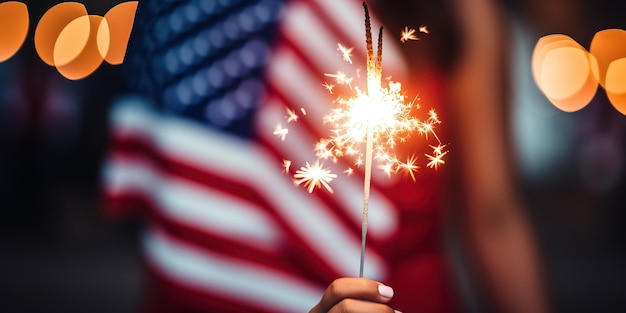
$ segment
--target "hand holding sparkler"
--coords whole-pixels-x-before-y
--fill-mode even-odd
[[[381,283],[369,279],[361,278],[339,278],[330,285],[317,305],[310,310],[309,313],[327,313],[342,312],[346,313],[353,312],[391,312],[400,313],[399,311],[395,311],[386,305],[393,297],[394,293],[392,288]]]

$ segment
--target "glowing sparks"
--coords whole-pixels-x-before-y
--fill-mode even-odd
[[[321,85],[328,91],[329,91],[330,94],[334,93],[333,92],[334,85],[328,84],[326,81],[325,83]]]
[[[406,25],[405,28],[401,33],[401,36],[400,41],[404,43],[410,40],[414,40],[416,41],[420,39],[415,35],[416,30],[412,28],[409,29]],[[420,27],[420,31],[422,30]]]
[[[305,187],[309,193],[312,193],[315,188],[319,188],[324,187],[328,192],[333,193],[333,191],[329,184],[333,180],[338,176],[336,174],[332,174],[330,170],[323,168],[323,165],[320,165],[319,160],[315,162],[315,164],[311,165],[307,162],[305,167],[301,167],[301,169],[296,171],[296,172],[293,176],[295,180],[294,182],[298,185],[304,184]]]
[[[434,122],[439,123],[438,115],[437,114],[434,110],[435,109],[432,109],[428,111],[429,116],[429,120],[433,121]]]
[[[430,168],[434,168],[436,170],[437,170],[439,165],[442,165],[446,163],[443,159],[443,157],[449,152],[443,150],[447,145],[438,144],[437,146],[429,145],[433,150],[433,155],[424,154],[431,161],[426,165]]]
[[[283,170],[285,173],[289,173],[290,169],[292,163],[291,160],[283,160]]]
[[[338,43],[338,48],[337,50],[341,52],[344,60],[352,64],[351,55],[353,48],[348,48],[344,47],[341,43]]]
[[[303,184],[309,192],[322,187],[331,192],[330,183],[337,176],[321,166],[321,161],[326,160],[336,163],[343,158],[351,159],[355,168],[362,168],[366,174],[365,180],[369,182],[370,168],[380,169],[387,175],[402,173],[416,182],[416,173],[420,169],[416,155],[401,159],[394,152],[399,145],[406,144],[413,133],[423,136],[428,143],[432,153],[424,153],[428,159],[427,167],[436,169],[445,163],[443,158],[447,153],[435,131],[436,126],[441,123],[435,110],[429,110],[422,119],[416,114],[420,108],[418,95],[411,99],[404,94],[401,82],[393,81],[389,75],[382,80],[382,26],[379,31],[378,42],[373,42],[369,14],[365,4],[366,59],[366,86],[353,86],[354,78],[344,72],[324,73],[325,77],[333,79],[320,85],[330,93],[338,95],[333,102],[335,106],[323,117],[323,124],[329,128],[329,135],[320,139],[314,146],[313,151],[317,160],[312,166],[308,163],[293,175],[296,185]],[[399,41],[419,40],[417,33],[429,34],[428,28],[422,24],[418,30],[405,26]],[[337,48],[343,60],[351,64],[353,48],[338,43]],[[307,114],[302,107],[300,116],[294,110],[287,108],[287,122],[295,122]],[[279,124],[274,130],[274,134],[284,141],[288,131]],[[356,169],[348,168],[343,173],[351,176]],[[291,163],[282,164],[288,174]],[[361,68],[356,68],[356,78],[360,79]]]
[[[280,141],[285,141],[286,135],[288,134],[288,130],[287,128],[283,128],[281,124],[278,124],[275,128],[273,134],[277,136],[282,140]]]
[[[298,116],[294,111],[289,108],[285,108],[287,113],[287,123],[294,122],[296,122],[297,121],[299,117]]]
[[[437,153],[438,149],[435,149],[434,155],[430,155],[426,154],[424,155],[431,161],[426,165],[430,168],[438,169],[439,165],[441,165],[445,164],[445,160],[444,162],[443,158],[448,152],[449,151],[445,151],[441,153]]]
[[[400,171],[410,176],[415,183],[416,179],[414,173],[415,172],[419,169],[419,166],[415,164],[417,160],[415,156],[411,156],[411,157],[407,159],[406,163],[400,162],[398,164],[396,171]]]
[[[348,75],[340,71],[338,71],[334,74],[327,73],[323,74],[328,77],[334,78],[337,84],[342,85],[351,85],[353,78],[348,76]]]
[[[355,95],[349,98],[338,97],[335,101],[337,107],[331,110],[323,119],[325,125],[331,126],[331,136],[320,140],[314,150],[317,158],[335,161],[339,158],[346,156],[351,156],[357,158],[357,165],[361,165],[364,156],[363,145],[367,139],[368,127],[372,133],[374,157],[380,164],[379,168],[389,176],[397,167],[406,172],[415,180],[413,174],[417,167],[415,158],[411,158],[405,163],[400,162],[393,152],[394,148],[408,139],[414,131],[421,133],[428,141],[430,135],[437,141],[437,145],[442,146],[435,132],[435,126],[441,123],[435,111],[430,109],[427,119],[421,120],[411,114],[419,108],[415,100],[407,102],[402,92],[400,83],[389,81],[387,86],[380,86],[376,91],[377,99],[373,99],[371,95],[364,92],[359,87],[354,87]],[[432,152],[436,155],[440,155],[441,153]]]
[[[447,153],[442,150],[448,145],[440,145],[436,146],[428,145],[433,149],[433,153],[437,155],[441,155]]]

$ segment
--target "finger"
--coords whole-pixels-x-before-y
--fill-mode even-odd
[[[387,303],[393,296],[393,289],[390,287],[370,279],[362,278],[339,278],[332,282],[326,290],[321,300],[309,313],[317,313],[328,312],[331,308],[344,299],[353,299],[366,300],[379,303]]]
[[[381,303],[374,302],[366,300],[354,299],[349,298],[342,300],[331,308],[327,313],[400,313],[399,311],[395,311],[391,308],[385,304]]]

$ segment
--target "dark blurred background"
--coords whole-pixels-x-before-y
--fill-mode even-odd
[[[67,80],[37,57],[33,41],[34,28],[43,13],[59,1],[27,1],[31,20],[28,38],[17,54],[0,65],[0,252],[0,312],[132,312],[137,310],[141,292],[141,261],[135,223],[129,220],[117,221],[106,217],[99,201],[100,165],[107,148],[107,109],[115,97],[125,91],[120,67],[103,63],[95,73],[84,79],[76,81]],[[612,107],[601,90],[590,105],[576,113],[561,113],[540,96],[532,81],[528,62],[536,40],[557,27],[558,19],[550,19],[562,10],[580,10],[587,13],[587,20],[576,20],[578,28],[567,33],[587,48],[594,33],[608,27],[626,28],[618,19],[626,14],[618,5],[594,8],[590,1],[550,1],[551,8],[539,8],[538,0],[525,3],[509,2],[506,7],[521,14],[511,18],[513,81],[511,123],[521,179],[521,191],[529,205],[529,213],[536,231],[552,298],[557,312],[626,312],[626,118]],[[102,15],[120,1],[82,1],[90,14]]]
[[[117,222],[106,218],[99,202],[100,163],[105,155],[107,140],[107,108],[123,88],[119,66],[113,66],[104,62],[95,73],[81,80],[71,81],[60,75],[56,69],[45,64],[36,53],[33,36],[38,21],[44,13],[60,1],[26,1],[30,18],[29,33],[20,50],[11,58],[0,64],[0,251],[0,312],[131,312],[136,310],[140,290],[141,276],[140,261],[135,226],[131,221]],[[104,15],[110,8],[123,1],[82,1],[90,14]]]

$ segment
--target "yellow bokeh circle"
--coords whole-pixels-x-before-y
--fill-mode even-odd
[[[536,44],[532,55],[531,66],[531,71],[536,84],[539,89],[543,89],[538,79],[538,75],[540,72],[543,65],[543,61],[547,52],[551,49],[551,46],[563,46],[574,41],[570,37],[562,34],[551,34],[540,38]]]
[[[537,86],[552,103],[561,110],[569,112],[579,110],[588,104],[593,98],[599,86],[603,87],[610,102],[621,113],[626,115],[626,31],[621,29],[607,29],[598,32],[594,35],[588,52],[567,35],[559,34],[548,35],[539,39],[534,49],[531,62],[531,67],[533,78]]]
[[[567,112],[577,111],[585,107],[595,95],[598,86],[597,79],[598,66],[595,58],[576,42],[566,35],[553,35],[542,38],[537,44],[533,53],[532,65],[533,76],[538,87],[550,101],[558,108]]]

